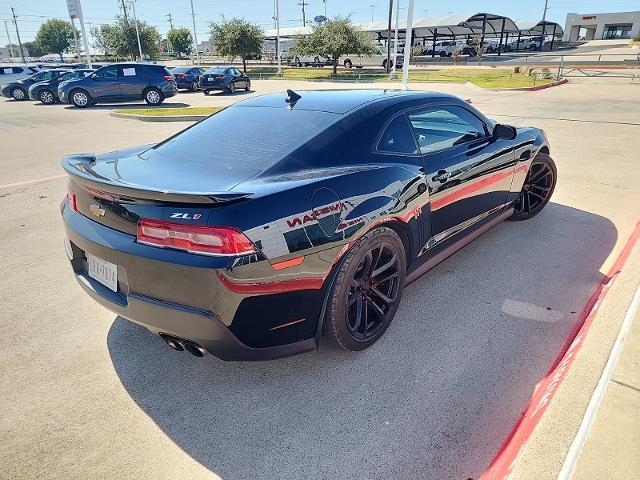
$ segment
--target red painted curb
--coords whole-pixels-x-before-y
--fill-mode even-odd
[[[519,454],[557,391],[558,387],[566,376],[576,354],[580,349],[601,303],[613,283],[622,269],[634,247],[640,238],[640,220],[613,265],[590,297],[568,335],[560,351],[552,363],[546,374],[534,388],[533,394],[522,415],[517,421],[493,460],[480,478],[480,480],[501,480],[507,478]]]
[[[558,81],[547,84],[530,87],[526,87],[513,89],[513,90],[524,91],[536,91],[545,89],[557,86],[562,85],[568,82],[568,80],[567,79],[563,79]]]

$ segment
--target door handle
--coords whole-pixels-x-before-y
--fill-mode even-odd
[[[441,183],[445,183],[449,178],[451,174],[445,170],[438,170],[437,174],[433,177],[432,178],[433,181],[437,181]]]

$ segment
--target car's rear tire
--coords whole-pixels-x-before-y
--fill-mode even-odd
[[[26,99],[27,97],[27,93],[23,88],[19,87],[14,87],[11,91],[10,93],[12,98],[17,101],[21,101]]]
[[[549,201],[554,191],[557,179],[557,171],[555,163],[551,157],[543,153],[538,153],[533,160],[519,196],[514,203],[514,213],[508,220],[517,221],[526,220],[535,216],[544,208]]]
[[[207,96],[211,95],[210,94],[210,90],[203,90],[203,94]]]
[[[384,333],[393,319],[401,299],[406,273],[406,255],[402,241],[394,231],[386,227],[378,227],[361,237],[347,253],[341,263],[334,283],[329,294],[323,327],[325,334],[340,348],[352,351],[364,350],[377,341]]]
[[[346,59],[343,64],[345,68],[351,69],[353,66],[353,64],[351,60],[350,59]]]
[[[73,105],[78,108],[85,108],[91,106],[93,102],[91,97],[89,93],[82,89],[75,89],[70,92],[69,97],[70,100]]]
[[[146,103],[153,106],[160,105],[164,100],[164,96],[160,90],[155,87],[148,87],[143,93],[143,97]]]
[[[56,98],[52,91],[51,91],[47,89],[44,89],[39,93],[38,97],[42,104],[49,105],[55,103]]]

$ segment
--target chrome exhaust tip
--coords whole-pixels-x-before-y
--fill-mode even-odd
[[[197,344],[193,342],[185,342],[183,346],[184,346],[184,349],[193,355],[197,357],[202,358],[206,352],[204,348]]]
[[[176,338],[166,335],[161,335],[161,336],[167,345],[173,349],[177,351],[183,351],[184,347],[182,343]]]

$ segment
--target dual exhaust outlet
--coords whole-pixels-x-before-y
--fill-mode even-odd
[[[177,351],[186,351],[199,358],[203,357],[206,352],[206,349],[194,342],[165,334],[160,334],[162,338],[168,346]]]

